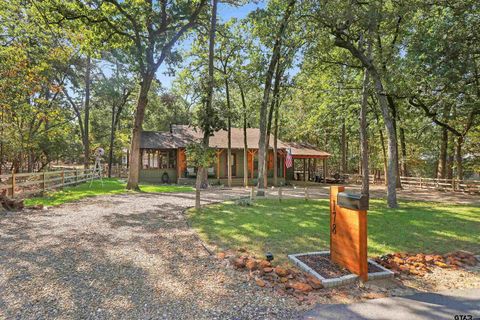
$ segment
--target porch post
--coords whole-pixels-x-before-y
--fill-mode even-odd
[[[327,159],[325,157],[323,160],[323,169],[324,181],[325,185],[327,183],[326,179],[327,175],[327,162],[326,164]]]
[[[286,163],[285,158],[286,160],[286,156],[287,155],[283,154],[283,176],[286,181],[286,172],[287,168],[286,167]]]
[[[181,162],[180,155],[180,149],[178,149],[176,150],[177,158],[176,164],[177,166],[177,185],[181,176],[181,170],[180,166],[181,168],[180,160]]]
[[[222,150],[221,149],[217,149],[216,153],[217,157],[217,178],[219,181],[220,177],[220,156],[222,152]]]
[[[250,150],[251,158],[250,169],[251,167],[251,179],[254,179],[254,158],[256,151],[254,150]]]
[[[304,182],[306,182],[306,158],[303,158],[303,174]]]
[[[310,181],[311,175],[310,177],[311,173],[311,160],[312,159],[308,158],[308,181]]]

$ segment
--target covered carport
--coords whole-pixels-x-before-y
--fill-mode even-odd
[[[327,160],[330,154],[315,147],[309,144],[303,143],[283,143],[282,148],[284,148],[292,155],[292,167],[288,168],[285,168],[287,174],[286,175],[287,180],[302,181],[307,182],[305,181],[321,182],[326,183],[328,174]]]

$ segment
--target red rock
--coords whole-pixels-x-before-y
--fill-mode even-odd
[[[279,266],[276,266],[274,269],[275,273],[279,276],[282,277],[286,277],[284,276],[288,275],[288,270]]]
[[[217,258],[222,260],[225,259],[226,255],[225,252],[220,252],[218,253],[217,254]]]
[[[253,259],[248,259],[246,263],[245,264],[247,268],[248,269],[252,271],[253,270],[257,269],[257,264],[255,260]]]
[[[321,281],[315,277],[311,276],[308,276],[307,278],[308,284],[310,284],[311,285],[313,289],[319,289],[323,288],[323,285]]]
[[[394,257],[393,262],[399,265],[404,264],[404,260],[398,257]]]
[[[410,274],[416,275],[420,275],[421,273],[421,272],[415,269],[410,269]]]
[[[258,279],[255,280],[256,284],[261,287],[265,287],[266,284],[264,280],[258,278]]]
[[[371,292],[364,294],[362,297],[366,299],[377,299],[386,297],[386,295],[381,293]]]
[[[430,255],[426,255],[425,257],[425,261],[428,262],[433,262],[434,260],[434,256]]]
[[[265,273],[269,273],[273,271],[273,268],[269,267],[265,267],[267,268],[263,268],[263,270]]]
[[[439,261],[435,261],[434,264],[442,268],[446,268],[449,266],[443,262]]]
[[[241,269],[239,268],[244,268],[245,266],[245,260],[241,258],[238,258],[234,259],[233,263],[235,267]]]
[[[295,282],[291,284],[291,287],[295,289],[296,291],[305,292],[309,292],[313,290],[312,286],[309,285],[309,284],[301,282]]]
[[[288,280],[289,279],[285,277],[281,277],[280,280],[281,283],[286,283]]]
[[[405,265],[401,265],[400,267],[399,265],[399,270],[404,272],[408,272],[410,269],[409,267]]]
[[[475,266],[478,262],[478,261],[473,255],[463,259],[462,260],[463,263],[468,265],[471,266]]]
[[[261,260],[259,261],[259,265],[262,269],[263,268],[271,267],[271,263],[269,261],[265,260]]]

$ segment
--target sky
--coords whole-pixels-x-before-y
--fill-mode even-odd
[[[265,6],[265,1],[261,1],[258,3],[250,3],[240,7],[236,7],[228,4],[223,3],[219,3],[217,11],[217,17],[219,22],[225,22],[232,18],[241,19],[245,17],[251,12],[258,8],[261,8]],[[166,69],[167,69],[165,65],[162,65],[157,72],[157,79],[161,82],[162,86],[166,88],[170,88],[175,76],[170,76],[165,74]],[[180,46],[184,47],[188,46],[188,43]]]

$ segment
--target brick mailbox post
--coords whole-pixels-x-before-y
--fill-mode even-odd
[[[330,253],[332,261],[346,268],[353,273],[359,275],[363,281],[368,281],[367,243],[367,219],[368,201],[365,197],[344,192],[345,188],[342,186],[332,186],[330,189]]]

